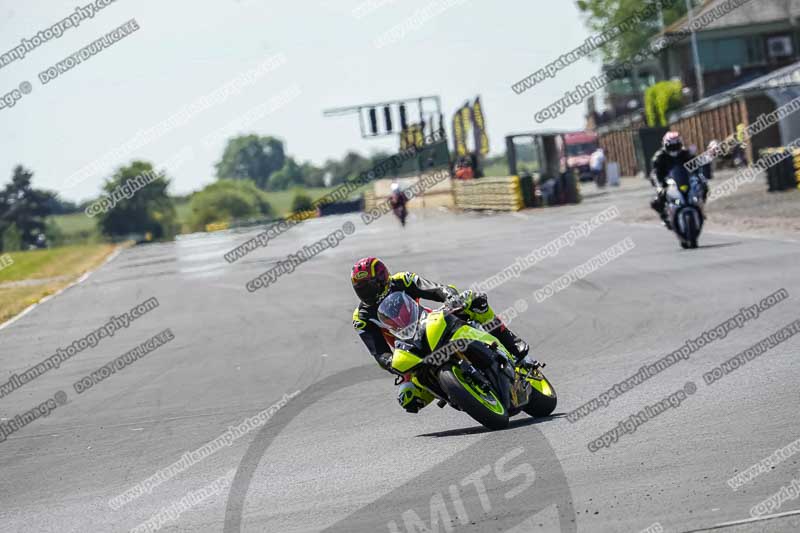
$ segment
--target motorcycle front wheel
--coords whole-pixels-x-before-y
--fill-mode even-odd
[[[539,370],[535,370],[533,375],[526,378],[532,388],[529,403],[522,409],[529,415],[535,417],[541,417],[548,416],[554,411],[557,404],[557,395],[555,389],[543,374]]]
[[[463,374],[458,366],[454,365],[447,369],[441,371],[439,375],[440,384],[450,399],[454,403],[475,420],[491,430],[505,429],[509,423],[509,415],[506,408],[492,389],[485,389]]]

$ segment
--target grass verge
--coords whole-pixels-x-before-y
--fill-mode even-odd
[[[0,324],[6,321],[33,304],[65,287],[86,272],[98,266],[116,249],[117,245],[105,244],[73,246],[50,249],[8,253],[14,263],[0,270]]]

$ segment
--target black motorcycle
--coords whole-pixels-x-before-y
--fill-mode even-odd
[[[697,173],[691,173],[682,165],[677,165],[670,173],[666,181],[666,216],[681,245],[685,249],[698,247],[698,241],[705,218],[704,214],[705,186],[703,178]]]

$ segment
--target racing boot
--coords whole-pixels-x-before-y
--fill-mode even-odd
[[[662,187],[657,193],[655,197],[651,202],[651,208],[656,211],[659,215],[664,225],[670,232],[672,228],[668,218],[666,210],[666,192]]]
[[[507,327],[502,324],[491,332],[492,335],[497,338],[515,359],[515,364],[520,365],[526,357],[529,351],[529,345],[523,340],[515,334]]]

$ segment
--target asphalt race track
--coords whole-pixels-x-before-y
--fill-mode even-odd
[[[667,532],[690,531],[750,518],[750,509],[798,477],[798,453],[734,492],[726,480],[800,437],[798,338],[791,338],[710,386],[701,375],[800,317],[800,246],[797,242],[705,233],[697,250],[683,251],[674,236],[655,225],[630,225],[614,220],[490,292],[490,302],[500,311],[524,299],[529,306],[510,326],[529,341],[560,395],[556,416],[537,420],[519,414],[508,430],[489,434],[461,412],[430,406],[417,415],[408,415],[397,405],[392,377],[382,372],[367,354],[350,325],[356,300],[348,281],[351,263],[362,255],[380,255],[393,271],[412,270],[432,279],[462,286],[484,279],[608,207],[646,201],[643,193],[608,193],[577,206],[518,214],[414,214],[404,232],[391,215],[366,226],[357,216],[321,218],[303,224],[231,265],[222,255],[256,233],[215,233],[127,250],[82,283],[47,302],[0,331],[3,380],[34,365],[150,297],[161,305],[131,324],[0,399],[2,423],[64,391],[67,401],[0,442],[0,531],[130,531],[190,493],[223,479],[215,493],[159,524],[162,531],[288,532],[526,531],[639,532],[657,523]],[[637,371],[782,288],[789,298],[577,422],[563,416]],[[284,398],[265,425],[241,436],[115,511],[109,500]],[[252,293],[244,285],[294,251],[341,228],[352,221],[356,232],[270,286]],[[632,414],[691,383],[697,392],[606,448],[591,453],[589,444]],[[539,304],[533,292],[629,236],[636,247]],[[79,394],[72,384],[168,327],[175,339]],[[800,530],[800,514],[720,528],[724,532]],[[768,515],[800,509],[800,499],[789,500]]]

